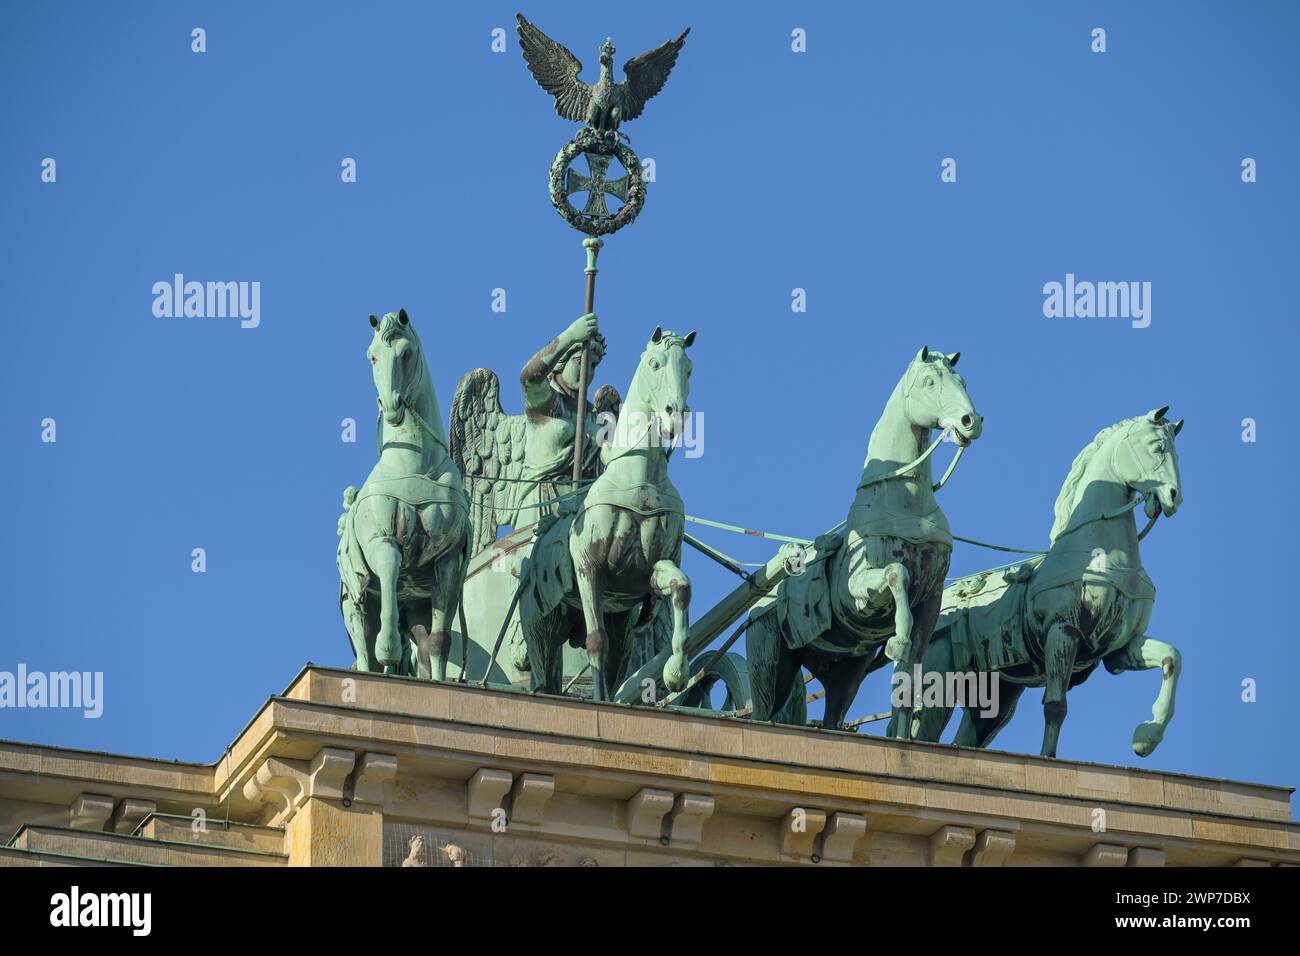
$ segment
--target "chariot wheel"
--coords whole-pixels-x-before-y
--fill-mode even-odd
[[[722,707],[723,711],[752,709],[752,698],[747,661],[740,653],[728,652],[713,668],[710,673],[686,694],[679,703],[683,706],[712,710],[711,691],[718,681],[723,681],[727,695]],[[691,663],[688,673],[697,673],[711,660],[716,652],[706,650]]]

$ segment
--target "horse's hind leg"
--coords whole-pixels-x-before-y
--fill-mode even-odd
[[[942,607],[942,591],[936,590],[914,608],[909,655],[903,662],[923,662],[929,654],[930,641]],[[920,736],[923,711],[919,689],[914,688],[913,707],[910,719],[905,724],[897,723],[898,736],[908,739],[930,739]],[[948,711],[943,722],[945,726],[955,702],[944,701]],[[952,667],[950,660],[942,670],[945,675]],[[900,715],[894,713],[894,721],[902,721]],[[934,669],[923,667],[923,671]]]
[[[822,726],[832,729],[841,729],[844,725],[847,712],[874,660],[873,655],[844,658],[824,657],[815,651],[806,655],[807,666],[825,690],[825,705]]]
[[[1080,641],[1080,634],[1076,628],[1058,621],[1049,629],[1044,646],[1044,662],[1045,680],[1043,698],[1044,732],[1041,756],[1055,757],[1061,728],[1067,713],[1067,702],[1066,695]]]
[[[429,602],[419,601],[406,604],[404,611],[413,646],[413,656],[411,673],[418,678],[426,680],[433,679],[437,652],[432,637],[433,627],[432,623],[433,611]]]
[[[611,613],[606,618],[606,631],[610,638],[610,652],[606,662],[608,683],[611,696],[619,687],[627,674],[634,643],[634,625],[639,615],[639,607],[635,607],[626,612]]]
[[[419,676],[439,681],[445,680],[447,663],[451,645],[450,625],[455,616],[458,601],[463,555],[458,548],[441,556],[435,563],[434,581],[431,592],[428,630],[423,636],[423,644],[418,636],[416,646],[420,646],[421,670]]]
[[[937,743],[950,720],[954,704],[944,699],[938,706],[920,707],[919,712],[914,697],[909,706],[894,707],[894,717],[901,721],[903,715],[912,720],[911,739]],[[946,633],[929,645],[922,661],[922,675],[933,673],[944,679],[954,668],[951,643]],[[913,687],[913,694],[919,696],[922,689]]]
[[[982,748],[988,747],[1000,731],[1010,720],[1014,713],[1018,702],[1025,688],[1021,685],[998,680],[998,676],[995,672],[991,677],[998,682],[998,701],[995,707],[990,708],[993,712],[986,715],[975,706],[968,705],[963,708],[963,716],[954,740],[957,745]]]

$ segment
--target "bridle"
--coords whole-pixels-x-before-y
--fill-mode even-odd
[[[887,474],[876,476],[860,483],[857,489],[859,491],[881,482],[903,478],[916,479],[916,475],[911,473],[930,458],[951,429],[944,429],[915,460]],[[937,492],[947,483],[969,444],[958,444],[957,451],[941,479],[931,487],[932,492]],[[915,421],[910,412],[911,393],[916,386],[915,378],[918,372],[912,371],[912,379],[904,389],[904,409],[909,421]]]
[[[1055,536],[1056,540],[1094,522],[1120,517],[1130,512],[1150,499],[1152,494],[1135,490],[1135,496],[1133,500],[1117,508],[1105,510],[1076,522],[1069,523],[1067,527]],[[1157,499],[1157,508],[1154,516],[1150,517],[1146,525],[1138,535],[1138,541],[1143,540],[1152,529],[1163,511]],[[1116,464],[1117,448],[1111,448],[1110,465],[1112,473],[1119,474]],[[1116,437],[1117,442],[1127,448],[1130,428],[1121,435]]]
[[[415,380],[407,384],[399,395],[402,406],[426,435],[451,458],[451,452],[447,445],[418,413],[410,402],[407,393],[423,383],[426,367],[422,347],[419,349],[418,376]],[[383,443],[383,424],[384,408],[380,397],[376,426],[377,430],[377,451],[382,457]]]

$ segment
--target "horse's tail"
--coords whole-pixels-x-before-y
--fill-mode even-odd
[[[791,692],[789,687],[782,687],[779,679],[780,661],[783,652],[789,653],[785,646],[780,624],[775,613],[766,613],[751,618],[746,634],[746,656],[749,673],[753,706],[753,719],[760,721],[772,721],[779,714],[788,710],[788,696]]]

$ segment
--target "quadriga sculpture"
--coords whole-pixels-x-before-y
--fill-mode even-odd
[[[520,616],[527,646],[534,691],[560,694],[562,644],[583,642],[588,653],[595,700],[609,699],[625,671],[633,629],[650,618],[656,601],[666,597],[672,604],[672,654],[663,676],[670,689],[679,689],[685,681],[690,582],[679,566],[684,522],[684,505],[668,474],[668,455],[679,436],[687,412],[691,363],[686,351],[695,340],[695,332],[682,336],[656,328],[642,356],[607,442],[602,449],[603,471],[565,515],[544,518],[521,585]]]
[[[944,429],[963,447],[981,436],[982,422],[967,393],[964,379],[955,370],[960,353],[948,355],[922,347],[900,379],[871,435],[863,472],[842,536],[827,535],[817,541],[818,558],[779,586],[775,601],[753,614],[746,636],[755,720],[772,720],[784,711],[801,667],[807,667],[826,689],[825,726],[839,728],[865,676],[889,659],[906,666],[921,658],[936,620],[953,545],[948,523],[935,498],[930,461],[933,430]],[[910,734],[910,720],[896,714],[891,732],[904,737]]]
[[[340,601],[359,670],[414,674],[422,678],[444,679],[450,643],[450,624],[457,607],[469,535],[468,506],[459,471],[448,453],[439,406],[420,340],[405,310],[369,319],[374,331],[368,354],[378,395],[381,435],[379,460],[355,496],[347,490],[337,560],[341,580]]]
[[[937,686],[928,673],[941,675],[945,689],[981,672],[993,673],[998,681],[994,706],[982,707],[968,697],[954,743],[986,748],[1010,719],[1025,687],[1043,687],[1044,732],[1041,754],[1055,757],[1069,688],[1083,682],[1101,662],[1111,673],[1160,667],[1164,673],[1150,720],[1137,725],[1131,744],[1139,756],[1148,756],[1162,739],[1173,714],[1181,660],[1178,649],[1145,634],[1156,592],[1142,565],[1133,510],[1144,499],[1147,518],[1175,514],[1183,499],[1174,440],[1184,423],[1165,420],[1166,407],[1103,429],[1077,456],[1057,499],[1049,552],[1011,571],[990,571],[960,579],[944,592],[944,611],[921,665],[921,685]],[[922,708],[917,739],[936,741],[950,719],[952,707],[928,706]]]

